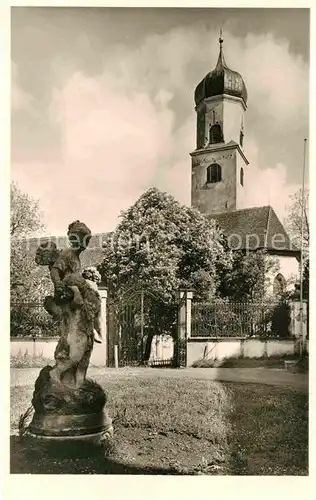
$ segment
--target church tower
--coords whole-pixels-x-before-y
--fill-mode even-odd
[[[191,153],[192,161],[191,205],[204,214],[215,214],[235,211],[246,207],[245,191],[247,182],[247,171],[248,161],[244,153],[244,116],[247,106],[247,90],[241,75],[227,67],[223,52],[223,39],[221,34],[219,41],[220,47],[218,59],[215,69],[206,75],[196,88],[195,93],[195,99],[197,118],[196,150]]]

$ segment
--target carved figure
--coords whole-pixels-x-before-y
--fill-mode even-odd
[[[50,372],[50,376],[54,381],[79,386],[84,382],[92,351],[95,329],[101,336],[100,319],[101,300],[98,293],[81,274],[80,255],[87,247],[91,238],[91,231],[85,224],[79,221],[75,221],[68,227],[68,237],[71,247],[59,251],[54,242],[45,242],[37,250],[35,260],[38,265],[48,265],[54,288],[54,295],[46,297],[44,301],[45,308],[52,316],[60,321],[60,338],[54,354],[56,364]]]

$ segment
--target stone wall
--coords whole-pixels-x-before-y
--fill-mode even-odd
[[[52,361],[54,361],[54,353],[58,340],[57,338],[37,338],[34,342],[32,339],[18,338],[11,338],[10,347],[10,356],[23,356],[42,357]],[[95,343],[91,357],[90,366],[102,367],[106,367],[106,343],[100,344]]]
[[[299,347],[297,339],[280,340],[274,339],[263,341],[256,339],[214,339],[210,340],[202,339],[191,339],[188,340],[187,349],[187,366],[191,366],[194,362],[202,359],[223,360],[232,357],[262,358],[265,357],[275,357],[285,355],[293,355],[299,353]]]

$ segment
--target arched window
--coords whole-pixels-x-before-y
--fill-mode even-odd
[[[215,163],[207,167],[207,183],[216,183],[221,181],[221,166]]]
[[[286,281],[284,277],[280,272],[275,278],[273,284],[273,295],[277,297],[279,297],[285,292],[286,288]]]
[[[244,170],[241,166],[240,173],[240,183],[243,187],[244,183]]]
[[[220,125],[217,121],[215,124],[210,126],[209,135],[209,142],[210,144],[214,144],[224,142],[222,130]]]

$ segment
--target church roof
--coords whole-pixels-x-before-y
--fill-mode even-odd
[[[300,253],[298,249],[291,241],[282,224],[276,215],[272,207],[268,206],[263,206],[217,214],[207,215],[206,218],[215,220],[218,226],[228,238],[228,244],[232,250],[247,250],[267,249],[271,254],[292,255],[298,257]],[[112,233],[97,233],[92,236],[88,248],[82,253],[80,257],[82,268],[93,266],[97,267],[102,262],[103,258],[104,247],[111,242]],[[35,256],[37,247],[43,242],[49,240],[54,241],[59,249],[67,248],[69,246],[67,236],[53,236],[49,237],[30,238],[22,241],[25,246],[25,251]]]
[[[208,73],[198,85],[196,88],[194,97],[196,105],[198,105],[202,101],[207,98],[220,95],[229,95],[243,99],[244,103],[247,104],[248,95],[245,83],[242,77],[239,73],[228,68],[225,60],[222,46],[223,42],[222,36],[219,38],[220,48],[217,64],[214,70]]]
[[[265,249],[274,254],[291,254],[298,256],[300,252],[298,248],[291,241],[285,229],[271,206],[263,206],[244,209],[235,211],[209,215],[207,217],[216,221],[217,225],[223,232],[228,239],[228,244],[232,250],[250,250]]]

